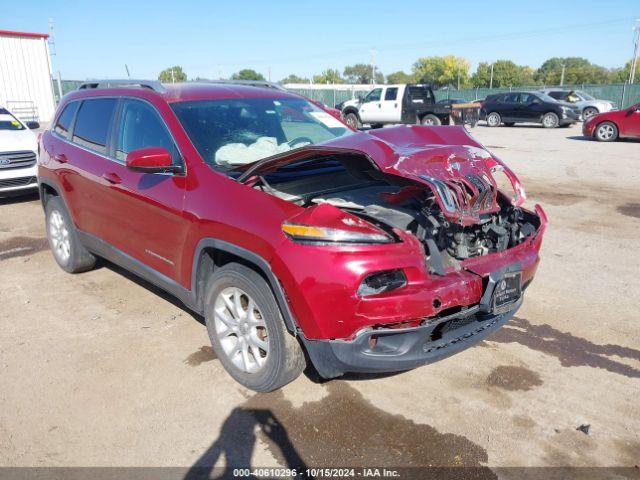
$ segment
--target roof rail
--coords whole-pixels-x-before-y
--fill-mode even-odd
[[[266,88],[270,88],[278,90],[286,91],[286,88],[281,85],[276,83],[263,80],[235,80],[232,79],[228,80],[207,80],[202,82],[206,83],[223,84],[241,85],[257,87]]]
[[[158,92],[162,92],[166,91],[165,87],[158,81],[150,80],[120,79],[113,80],[110,79],[106,80],[98,80],[82,83],[78,88],[78,90],[85,89],[111,88],[120,87],[129,87],[127,86],[145,88]]]

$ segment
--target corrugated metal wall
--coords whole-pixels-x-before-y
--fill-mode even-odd
[[[46,38],[25,37],[0,34],[0,105],[5,106],[15,111],[16,115],[27,120],[34,115],[36,120],[43,122],[50,121],[54,113],[55,107],[51,81],[48,45]]]

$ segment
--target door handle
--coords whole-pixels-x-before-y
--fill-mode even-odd
[[[394,105],[394,108],[397,108],[398,106],[398,105],[396,102]]]
[[[381,108],[381,104],[379,102],[378,107],[379,108]]]
[[[101,176],[110,183],[113,184],[120,184],[122,180],[121,179],[117,174],[110,172],[106,173]]]
[[[54,160],[60,163],[67,163],[68,161],[68,160],[65,154],[57,154],[53,156],[53,158]]]

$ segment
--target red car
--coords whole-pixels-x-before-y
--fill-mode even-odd
[[[51,127],[41,136],[38,180],[46,216],[47,235],[56,261],[68,273],[93,269],[98,255],[118,264],[174,295],[193,311],[203,314],[215,353],[231,376],[247,387],[261,392],[276,389],[296,378],[308,358],[323,377],[330,378],[349,372],[385,372],[411,369],[462,351],[505,324],[520,306],[537,267],[546,217],[538,205],[533,212],[520,206],[525,194],[515,175],[461,127],[398,126],[366,133],[354,131],[302,97],[273,89],[237,85],[191,84],[165,85],[130,80],[119,85],[87,84],[63,99]],[[496,181],[500,175],[510,188],[499,190]]]
[[[635,104],[625,109],[607,112],[595,115],[586,120],[583,125],[583,135],[595,138],[600,141],[614,141],[620,138],[640,138],[640,104]]]

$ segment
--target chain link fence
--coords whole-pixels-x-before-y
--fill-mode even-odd
[[[619,84],[597,85],[582,84],[578,85],[550,86],[532,86],[497,88],[480,88],[435,90],[436,100],[451,98],[460,98],[468,100],[484,99],[487,95],[512,91],[529,90],[538,90],[542,88],[559,88],[567,90],[581,90],[596,98],[613,102],[621,108],[640,102],[640,84],[636,83],[632,84]],[[374,86],[370,85],[329,85],[323,86],[316,85],[308,88],[288,88],[293,92],[332,107],[341,102],[363,96]],[[76,80],[60,80],[52,79],[56,101],[69,92],[75,90],[84,82]]]
[[[580,90],[591,95],[596,98],[610,101],[622,108],[640,102],[640,84],[625,84],[591,85],[584,84],[578,85],[550,86],[536,85],[532,86],[497,88],[480,88],[435,90],[436,100],[451,98],[459,98],[471,101],[486,98],[487,95],[512,91],[531,90],[538,90],[544,88],[560,88],[566,90]],[[347,89],[340,86],[328,86],[324,88],[290,88],[289,90],[314,100],[331,106],[367,93],[373,86],[367,85],[362,85]]]

